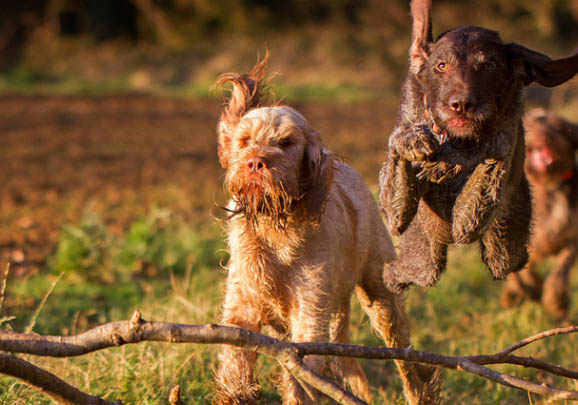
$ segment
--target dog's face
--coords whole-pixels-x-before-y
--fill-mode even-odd
[[[292,108],[283,106],[255,108],[243,116],[232,130],[226,144],[220,143],[219,147],[222,156],[226,157],[226,170],[225,186],[237,205],[236,209],[251,221],[263,216],[270,217],[278,226],[283,227],[289,215],[297,208],[304,208],[303,204],[314,195],[323,192],[323,187],[316,189],[319,185],[325,183],[329,174],[325,171],[327,153],[321,143],[319,134],[312,128],[301,114]]]
[[[435,133],[439,128],[450,137],[460,139],[477,138],[497,114],[519,114],[511,110],[512,106],[518,105],[523,86],[534,82],[549,87],[556,86],[572,78],[578,71],[578,53],[568,58],[556,60],[552,60],[546,56],[514,43],[504,44],[496,32],[476,26],[464,26],[449,31],[443,34],[434,42],[432,35],[431,20],[431,0],[413,0],[411,4],[413,20],[413,38],[410,50],[410,73],[423,93],[423,97],[424,115],[430,120]]]
[[[428,106],[434,122],[449,133],[450,138],[476,137],[488,119],[502,109],[512,80],[512,73],[500,39],[495,32],[476,27],[462,27],[447,33],[430,46],[428,59],[417,74],[418,80],[422,84]]]
[[[576,166],[575,157],[576,141],[578,138],[578,127],[556,116],[541,109],[531,110],[525,118],[526,138],[526,170],[530,173],[558,174],[563,175],[574,170]]]

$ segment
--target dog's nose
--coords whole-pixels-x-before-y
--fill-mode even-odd
[[[453,95],[449,101],[449,105],[451,109],[457,113],[467,112],[471,111],[472,107],[473,107],[473,103],[470,97],[466,95]]]
[[[247,168],[252,171],[256,172],[260,172],[261,171],[266,167],[266,163],[264,159],[260,157],[250,157],[246,162]]]

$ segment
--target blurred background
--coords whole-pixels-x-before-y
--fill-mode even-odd
[[[217,322],[226,255],[219,205],[227,201],[221,187],[223,172],[217,161],[215,129],[222,102],[210,89],[216,78],[224,72],[245,72],[269,49],[271,71],[278,73],[271,85],[278,97],[298,108],[321,133],[326,144],[349,161],[363,175],[373,192],[377,192],[377,175],[399,106],[399,92],[406,75],[411,22],[407,0],[66,0],[21,0],[3,2],[0,17],[0,274],[7,269],[7,287],[0,300],[0,327],[66,335],[106,321],[128,318],[135,307],[141,308],[146,319],[192,323]],[[436,288],[425,291],[413,288],[406,299],[414,327],[414,346],[447,354],[470,354],[493,351],[554,324],[536,303],[526,302],[522,307],[505,311],[499,307],[500,284],[492,281],[474,248],[453,249],[447,275]],[[68,363],[43,359],[41,363],[83,390],[132,403],[159,403],[174,382],[180,382],[189,403],[208,403],[216,348],[159,349],[159,345],[140,345],[136,348],[77,359]],[[578,48],[578,0],[487,0],[483,1],[435,0],[433,7],[434,36],[458,25],[476,24],[499,31],[504,42],[517,42],[555,58],[566,56]],[[525,403],[529,396],[456,373],[447,376],[445,394],[446,403]],[[547,107],[571,120],[578,121],[578,79],[551,90],[530,85],[527,105]],[[401,401],[401,389],[392,365],[368,361],[364,364],[379,403]],[[576,339],[566,337],[531,353],[576,368]],[[41,396],[10,379],[0,379],[0,404],[45,403]],[[367,320],[357,310],[351,335],[356,343],[381,344],[369,331]],[[265,377],[264,403],[280,403],[271,377]],[[544,378],[541,374],[525,370],[522,376]],[[267,376],[274,365],[264,362],[261,366]]]
[[[5,4],[0,19],[0,50],[1,88],[7,91],[34,91],[66,93],[153,92],[160,94],[205,96],[215,77],[225,71],[248,67],[267,46],[273,53],[272,66],[282,74],[279,82],[292,88],[285,91],[301,97],[316,88],[325,91],[350,88],[352,94],[340,94],[340,98],[356,99],[396,94],[405,72],[410,23],[407,1],[345,0],[292,0],[280,2],[269,0],[23,0]],[[490,0],[476,3],[460,0],[436,1],[433,9],[434,36],[457,25],[476,24],[498,30],[506,42],[518,41],[555,57],[564,55],[576,48],[578,36],[578,4],[577,0],[506,1]]]

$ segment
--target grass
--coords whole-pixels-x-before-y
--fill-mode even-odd
[[[219,96],[211,90],[215,81],[196,81],[192,83],[175,85],[158,83],[153,84],[145,89],[135,87],[127,77],[118,77],[96,80],[79,76],[70,77],[64,76],[47,76],[25,68],[18,68],[0,75],[0,92],[6,94],[37,95],[53,96],[57,95],[64,96],[82,95],[87,96],[104,96],[114,94],[147,94],[153,96],[174,99],[215,99]],[[374,101],[395,97],[391,89],[384,86],[366,86],[361,84],[335,83],[309,84],[293,85],[283,84],[274,87],[277,98],[289,102],[332,102],[349,103]]]
[[[73,334],[108,321],[127,319],[135,308],[140,308],[145,319],[196,324],[217,321],[223,281],[227,273],[218,264],[226,258],[222,236],[219,232],[182,223],[164,210],[154,210],[150,215],[133,221],[122,235],[112,235],[96,216],[88,215],[77,225],[65,225],[58,244],[49,262],[51,273],[41,273],[24,279],[8,280],[8,294],[1,316],[15,316],[2,325],[20,332],[31,325],[34,332],[44,334]],[[504,310],[499,307],[500,283],[492,281],[480,262],[478,252],[473,248],[451,249],[447,273],[436,287],[425,291],[413,287],[407,295],[407,307],[412,322],[414,347],[453,356],[495,352],[522,338],[554,326],[537,304],[527,302],[517,309]],[[128,404],[156,404],[165,402],[172,385],[181,384],[183,398],[190,404],[209,404],[218,347],[209,345],[188,345],[141,343],[102,351],[71,359],[52,359],[20,356],[53,372],[82,390],[111,399],[121,399]],[[443,374],[443,403],[498,404],[530,403],[528,395],[461,372],[446,370]],[[393,362],[367,360],[362,363],[373,389],[374,403],[403,403],[400,384]],[[567,335],[553,338],[535,344],[519,352],[571,368],[578,368],[575,352],[578,336]],[[0,383],[0,404],[51,403],[43,395],[11,378],[1,378]],[[264,388],[262,404],[281,403],[273,383],[278,372],[272,359],[261,358],[258,365],[260,380]],[[382,344],[369,329],[368,320],[355,303],[351,339],[356,343],[370,345]],[[537,381],[543,381],[567,388],[575,388],[570,383],[536,371],[498,365],[499,370]],[[59,274],[63,274],[32,325],[33,314]],[[531,403],[540,403],[541,398],[533,395]],[[572,299],[578,300],[576,291]]]

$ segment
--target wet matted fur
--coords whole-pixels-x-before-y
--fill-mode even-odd
[[[534,109],[527,114],[524,121],[526,130],[526,161],[525,170],[533,190],[535,219],[534,224],[534,231],[531,239],[529,264],[520,272],[510,275],[502,294],[502,304],[507,307],[517,304],[526,295],[533,299],[542,300],[545,309],[556,318],[563,319],[567,316],[569,304],[570,272],[575,261],[578,245],[578,170],[575,153],[578,149],[578,126],[542,109]],[[555,265],[544,283],[536,270],[537,266],[548,257],[555,257]]]
[[[349,342],[349,311],[351,296],[355,292],[372,325],[390,346],[406,347],[411,343],[402,298],[384,288],[382,273],[384,262],[395,259],[395,251],[374,199],[361,177],[324,146],[319,135],[299,112],[289,107],[269,102],[266,96],[265,81],[265,59],[247,75],[227,74],[217,84],[233,86],[218,125],[219,159],[226,171],[225,186],[232,198],[228,207],[231,215],[226,224],[230,256],[221,323],[259,331],[266,325],[282,336],[296,342],[317,341]],[[215,404],[243,404],[256,402],[260,392],[254,374],[256,352],[225,346],[219,355]],[[409,403],[431,403],[437,400],[437,385],[429,382],[433,375],[430,369],[409,363],[397,362]],[[336,368],[355,394],[369,402],[370,396],[367,379],[357,360],[341,357]],[[281,389],[284,404],[317,403],[287,371],[282,369]],[[324,372],[324,357],[309,356],[303,361],[315,372]]]
[[[431,0],[414,0],[411,4],[413,27],[409,74],[402,91],[402,103],[398,121],[389,139],[388,156],[380,174],[380,199],[391,233],[401,234],[397,259],[385,267],[384,280],[391,291],[398,292],[413,283],[426,287],[434,285],[446,268],[448,244],[466,244],[479,241],[483,261],[495,279],[501,279],[523,267],[529,258],[527,249],[531,219],[531,201],[528,183],[523,171],[525,151],[522,119],[524,86],[534,82],[544,86],[556,86],[572,78],[578,70],[578,53],[566,59],[555,60],[517,44],[504,44],[496,32],[476,26],[463,26],[444,33],[433,41],[431,24]]]

